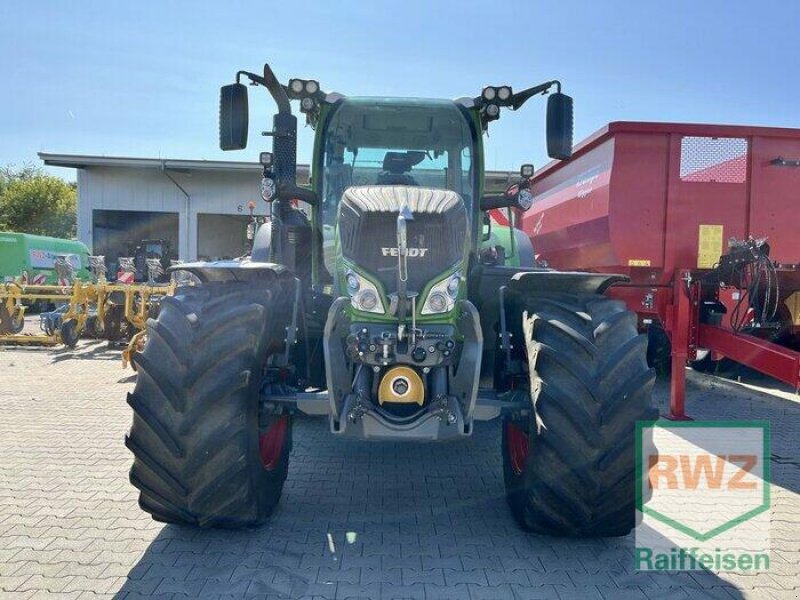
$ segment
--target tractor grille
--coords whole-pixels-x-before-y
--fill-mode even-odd
[[[408,291],[421,292],[426,284],[462,258],[468,234],[466,211],[462,198],[452,191],[406,186],[366,186],[348,188],[339,206],[339,230],[343,255],[378,278],[389,293],[396,291],[398,262],[396,227],[398,214],[404,204],[408,205],[415,217],[407,223],[409,255],[408,262]]]

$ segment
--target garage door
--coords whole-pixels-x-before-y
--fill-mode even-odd
[[[240,257],[248,251],[248,245],[246,237],[246,229],[250,216],[238,215],[212,214],[198,214],[197,227],[197,260],[222,260]]]
[[[132,256],[135,248],[144,240],[164,240],[169,242],[168,257],[173,260],[178,259],[179,238],[179,213],[105,210],[93,210],[93,253],[105,256],[109,273],[115,273],[118,267],[118,257],[123,256]]]

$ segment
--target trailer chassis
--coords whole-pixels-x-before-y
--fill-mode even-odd
[[[677,270],[672,286],[654,286],[642,284],[618,284],[608,290],[608,295],[624,301],[631,307],[639,306],[638,311],[645,326],[655,318],[659,320],[671,342],[670,409],[667,418],[674,420],[692,420],[686,413],[686,363],[698,359],[698,350],[709,351],[715,359],[727,358],[772,377],[800,391],[800,352],[747,333],[734,331],[725,320],[719,324],[701,323],[701,304],[704,297],[703,281],[691,269]]]

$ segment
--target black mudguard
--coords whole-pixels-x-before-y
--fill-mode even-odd
[[[496,266],[479,266],[472,271],[470,281],[470,296],[481,305],[496,300],[498,288],[506,286],[512,291],[523,293],[548,292],[584,293],[603,293],[613,284],[630,281],[624,275],[583,272],[562,272],[548,269]]]
[[[628,282],[629,278],[623,275],[581,272],[563,272],[548,270],[540,270],[536,271],[518,272],[512,276],[507,285],[510,291],[524,293],[549,292],[561,292],[573,294],[603,294],[608,288],[617,283]]]
[[[262,280],[277,276],[291,276],[291,272],[284,265],[266,262],[253,261],[248,259],[240,260],[226,260],[222,261],[182,263],[169,268],[169,272],[186,271],[196,276],[202,283],[228,281],[245,281]]]
[[[505,288],[504,293],[507,317],[511,318],[514,313],[510,306],[518,299],[538,293],[555,292],[563,292],[573,294],[586,294],[603,293],[611,286],[617,283],[628,282],[628,278],[622,275],[584,272],[561,272],[549,269],[535,268],[477,265],[471,272],[468,282],[470,299],[474,302],[480,313],[483,335],[485,342],[484,346],[481,375],[481,387],[493,388],[494,384],[494,367],[500,320],[500,289]]]

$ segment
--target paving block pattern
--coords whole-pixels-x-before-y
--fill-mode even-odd
[[[298,418],[290,471],[281,505],[264,528],[244,531],[206,531],[156,523],[138,509],[136,493],[126,479],[131,458],[122,441],[131,418],[124,394],[133,388],[134,373],[122,370],[119,355],[98,342],[82,342],[76,352],[48,349],[0,349],[0,598],[125,598],[309,598],[525,599],[800,598],[800,406],[794,396],[770,381],[747,373],[758,389],[692,373],[689,378],[689,412],[698,419],[769,419],[772,423],[774,493],[772,570],[764,574],[700,573],[638,573],[633,570],[633,537],[602,540],[561,540],[520,532],[504,503],[498,423],[479,423],[471,440],[440,444],[380,444],[336,439],[328,432],[325,419]],[[667,404],[668,382],[658,382],[656,393],[663,409]]]

